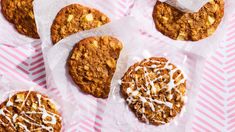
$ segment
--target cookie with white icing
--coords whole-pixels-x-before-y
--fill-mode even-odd
[[[153,58],[146,59],[131,66],[125,74],[122,79],[121,88],[121,92],[127,103],[138,119],[143,122],[159,126],[168,123],[178,115],[181,111],[184,105],[184,99],[186,92],[186,80],[183,72],[165,58],[151,57]]]
[[[29,132],[33,131],[38,132],[59,132],[61,131],[62,123],[62,118],[59,113],[54,103],[47,97],[39,93],[32,91],[25,91],[14,94],[14,95],[9,97],[6,101],[1,104],[0,105],[0,132],[17,132],[15,131],[24,132]]]

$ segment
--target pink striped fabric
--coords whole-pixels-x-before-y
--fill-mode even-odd
[[[227,35],[224,43],[222,43],[219,49],[214,53],[212,57],[208,58],[202,77],[202,81],[200,85],[200,92],[197,100],[196,109],[192,126],[192,131],[199,132],[220,132],[222,131],[235,132],[235,14],[232,14],[231,20],[228,24]],[[45,70],[40,43],[34,45],[30,47],[16,47],[1,43],[0,46],[0,73],[8,78],[15,79],[22,81],[32,81],[45,88],[46,88]],[[102,120],[101,113],[103,113],[106,102],[102,100],[98,99],[94,101],[88,99],[82,101],[86,102],[76,107],[83,111],[88,111],[87,105],[94,107],[93,111],[89,109],[90,115],[75,115],[82,119],[81,121],[72,121],[70,125],[70,129],[65,131],[76,132],[80,131],[85,132],[101,132]],[[128,14],[130,8],[133,4],[133,0],[117,0],[114,1],[119,10],[115,11],[116,18],[119,18]],[[50,88],[49,90],[60,96],[60,94],[56,88]],[[67,98],[72,101],[76,100],[72,95]],[[109,0],[102,0],[108,2],[112,2]],[[0,39],[3,39],[0,35]]]
[[[231,132],[235,132],[235,13],[231,18],[228,24],[227,32],[225,40],[221,45],[219,49],[214,53],[212,57],[208,58],[202,77],[203,79],[200,86],[200,93],[198,97],[196,106],[197,106],[195,115],[194,116],[193,126],[192,130],[196,132],[219,132],[224,131]]]

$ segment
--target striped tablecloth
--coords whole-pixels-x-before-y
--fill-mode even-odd
[[[235,14],[233,14],[228,25],[226,37],[223,43],[221,43],[220,47],[211,57],[207,59],[205,68],[203,74],[201,75],[202,79],[202,83],[197,85],[200,89],[198,99],[197,98],[196,110],[193,121],[192,127],[192,131],[199,132],[224,132],[226,131],[231,132],[235,132]],[[0,73],[8,78],[13,78],[22,81],[32,81],[45,88],[46,88],[46,77],[41,47],[40,43],[29,46],[25,46],[21,47],[9,46],[13,44],[1,43],[4,38],[0,37]],[[102,124],[102,117],[98,114],[103,112],[103,109],[94,109],[94,111],[91,111],[91,115],[81,115],[81,121],[77,121],[71,122],[70,130],[65,131],[79,131],[96,132],[100,131]],[[129,7],[133,4],[133,0],[115,0],[114,2],[119,9],[115,12],[117,12],[117,18],[124,16],[128,13]],[[105,101],[98,100],[93,102],[91,101],[87,101],[87,105],[90,105],[95,108],[99,105],[105,105]],[[57,92],[56,89],[49,89],[55,92]],[[104,1],[111,2],[108,0],[102,0]]]

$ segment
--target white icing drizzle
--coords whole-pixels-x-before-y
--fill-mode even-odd
[[[160,83],[166,83],[166,79],[165,81],[164,78],[168,77],[168,75],[161,75],[161,70],[168,70],[169,77],[170,77],[169,82],[166,86],[161,88],[162,89],[167,89],[167,91],[171,92],[171,90],[175,88],[179,85],[185,83],[186,80],[181,73],[174,79],[173,78],[174,73],[180,69],[173,67],[173,65],[167,61],[168,62],[163,62],[155,60],[147,60],[141,63],[144,64],[148,62],[154,63],[150,66],[137,66],[134,70],[130,70],[129,75],[134,78],[129,82],[122,82],[122,84],[127,83],[130,85],[126,92],[128,95],[127,101],[129,105],[130,104],[137,101],[139,99],[142,104],[141,111],[142,115],[142,119],[144,119],[147,123],[149,122],[145,114],[145,105],[148,104],[153,112],[163,112],[162,110],[154,106],[154,104],[158,104],[163,105],[170,108],[171,109],[173,108],[173,104],[170,102],[158,100],[153,97],[160,90],[160,87],[156,87],[154,83],[157,81]],[[138,81],[138,77],[136,76],[133,77],[131,74],[132,72],[136,72],[141,69],[143,69],[144,73],[144,78],[145,84],[140,89],[139,87],[135,88],[136,85],[137,87]],[[154,69],[154,71],[157,75],[158,77],[152,80],[151,79],[149,75],[148,68],[150,69]],[[176,85],[174,80],[178,80],[177,79],[182,76],[183,77]],[[142,92],[140,92],[144,90],[148,96],[142,96]],[[155,120],[157,122],[162,123],[160,124],[165,124],[166,122]],[[170,94],[169,93],[169,98],[172,99],[174,95]],[[174,90],[177,92],[183,97],[181,93],[176,89]]]
[[[6,105],[8,107],[13,106],[13,103],[9,100]]]
[[[20,127],[24,129],[25,132],[30,132],[30,130],[28,130],[27,126],[26,126],[19,122],[16,123],[20,126]]]
[[[27,126],[19,122],[17,122],[17,119],[21,118],[21,119],[30,124],[39,127],[30,131],[45,130],[46,130],[49,132],[54,132],[54,128],[52,126],[48,126],[41,124],[36,123],[36,121],[32,118],[29,116],[33,114],[37,114],[41,115],[42,119],[44,124],[50,124],[54,125],[57,123],[57,119],[58,117],[61,121],[61,117],[60,116],[56,114],[46,110],[44,105],[42,105],[42,96],[40,94],[36,94],[37,98],[38,105],[37,107],[37,111],[23,111],[19,114],[21,115],[11,113],[7,108],[15,105],[11,102],[11,98],[13,97],[9,97],[7,104],[6,102],[6,107],[4,107],[1,109],[0,110],[0,115],[3,115],[9,122],[12,127],[16,130],[16,125],[24,129],[25,132],[30,132],[29,128],[27,128]],[[23,103],[21,107],[22,109],[24,104],[25,104],[30,92],[27,95],[25,100],[14,100],[18,102],[16,103],[20,102],[24,102]],[[2,124],[6,126],[8,124],[4,123],[0,118],[0,124]],[[47,100],[52,101],[47,98],[43,98],[45,100]],[[10,118],[11,116],[12,118],[12,119]],[[48,120],[49,119],[51,120]]]
[[[16,122],[16,118],[18,117],[18,114],[14,114],[13,118],[13,122]]]

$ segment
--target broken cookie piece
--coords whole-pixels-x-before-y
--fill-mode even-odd
[[[33,38],[38,39],[39,37],[38,32],[37,34],[37,29],[34,16],[33,9],[33,0],[1,0],[1,4],[3,16],[11,23],[15,26],[15,28],[19,33],[27,36]]]
[[[55,18],[53,23],[51,27],[51,39],[53,44],[55,44],[62,39],[70,35],[78,32],[95,28],[99,27],[109,22],[110,22],[110,20],[106,15],[95,9],[90,8],[83,6],[79,4],[72,4],[68,6],[67,6],[60,10],[56,17]]]

